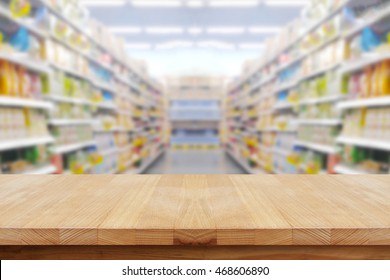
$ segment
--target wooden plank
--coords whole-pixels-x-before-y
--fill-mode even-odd
[[[56,246],[0,246],[0,259],[5,260],[390,260],[390,246],[167,246]]]
[[[284,176],[260,175],[134,175],[27,176],[0,176],[0,245],[145,245],[216,245],[220,246],[233,245],[261,245],[308,246],[318,245],[353,246],[390,245],[390,176],[322,176],[288,175]]]

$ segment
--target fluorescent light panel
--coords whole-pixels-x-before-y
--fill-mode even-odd
[[[149,27],[145,29],[146,33],[151,34],[179,34],[183,33],[183,28],[179,27]]]
[[[308,4],[310,2],[307,0],[265,0],[264,3],[265,5],[270,6],[284,6],[289,7],[300,6],[304,6]]]
[[[245,32],[245,28],[243,27],[211,27],[207,29],[207,33],[212,34],[242,34]]]
[[[281,31],[283,29],[279,27],[267,26],[253,26],[248,29],[249,32],[255,34],[273,33],[277,33]]]
[[[109,30],[114,33],[129,34],[138,34],[142,32],[142,28],[134,26],[113,26],[115,27],[110,27]]]
[[[199,8],[204,7],[205,4],[204,1],[200,0],[187,0],[185,3],[187,7],[192,8]]]
[[[108,7],[113,6],[123,6],[128,2],[125,0],[83,0],[81,1],[80,1],[82,5],[87,6],[103,7],[106,6]]]
[[[127,49],[145,50],[148,50],[152,48],[151,44],[145,43],[127,43],[126,46]]]
[[[221,41],[201,41],[197,43],[197,46],[203,48],[212,48],[228,50],[234,50],[236,45],[228,43]]]
[[[192,35],[199,35],[203,33],[203,29],[199,27],[191,27],[187,29],[187,32]]]
[[[241,8],[254,7],[258,5],[260,1],[256,0],[210,0],[209,2],[209,6],[212,7],[218,7],[216,8],[225,7],[230,7]]]
[[[194,46],[194,42],[188,41],[182,41],[179,40],[175,41],[171,41],[159,44],[156,45],[156,49],[159,50],[169,49],[180,48],[187,48],[192,47]]]
[[[258,43],[251,43],[247,42],[249,43],[243,43],[239,44],[239,48],[241,49],[248,50],[260,50],[264,48],[264,44]]]
[[[180,7],[182,6],[182,2],[179,0],[133,0],[132,2],[133,6],[140,7],[154,7],[158,8],[169,7]]]

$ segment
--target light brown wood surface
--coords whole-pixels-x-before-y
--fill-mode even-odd
[[[94,175],[90,176],[0,176],[0,245],[207,245],[300,245],[304,246],[323,245],[352,245],[357,246],[390,245],[390,176],[322,176],[214,175]]]

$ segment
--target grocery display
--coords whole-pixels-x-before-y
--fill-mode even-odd
[[[227,130],[229,134],[226,146],[227,151],[248,173],[337,174],[389,173],[389,146],[390,70],[390,24],[390,1],[373,1],[368,4],[363,1],[348,1],[326,0],[324,1],[311,1],[300,18],[283,29],[277,37],[268,40],[262,56],[252,68],[243,72],[240,78],[230,85],[227,92]]]
[[[0,162],[2,173],[69,174],[138,173],[156,159],[164,150],[163,136],[163,99],[162,86],[149,77],[143,66],[127,57],[124,40],[114,37],[106,28],[89,17],[84,7],[77,0],[61,1],[57,0],[45,1],[24,1],[16,6],[15,1],[1,0],[0,5],[0,15],[2,22],[0,29]],[[142,138],[142,146],[136,144]]]

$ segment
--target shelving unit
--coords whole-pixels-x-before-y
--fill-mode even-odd
[[[362,0],[351,0],[349,1],[333,1],[334,5],[319,21],[314,17],[309,20],[307,15],[318,14],[320,8],[313,6],[309,6],[299,22],[295,22],[285,28],[280,35],[266,42],[265,53],[260,59],[247,68],[240,78],[228,87],[226,102],[227,109],[226,124],[228,133],[227,154],[233,155],[237,162],[249,162],[258,169],[274,174],[295,173],[321,174],[325,173],[354,174],[383,173],[383,166],[390,165],[390,154],[381,158],[379,152],[389,152],[389,146],[385,134],[376,132],[380,139],[374,141],[348,134],[358,129],[350,124],[354,110],[360,110],[361,122],[373,122],[377,119],[386,121],[385,113],[380,108],[390,108],[390,92],[377,93],[369,98],[358,98],[351,87],[356,74],[366,75],[366,80],[375,75],[367,76],[367,68],[371,67],[372,71],[380,71],[378,65],[390,60],[390,45],[384,39],[386,34],[377,35],[383,40],[370,50],[358,50],[362,32],[367,32],[368,28],[375,27],[376,32],[385,28],[383,22],[390,20],[390,3],[373,4],[369,9]],[[348,160],[356,160],[356,156],[348,156],[348,153],[357,154],[358,147],[372,150],[359,153],[372,157],[354,168]],[[359,17],[354,20],[342,18],[347,7],[349,12],[358,11]],[[383,127],[387,124],[376,123],[375,127]],[[363,133],[369,135],[371,131],[367,128]],[[382,79],[390,79],[387,75],[382,74]],[[378,78],[380,72],[375,72]],[[370,109],[377,110],[370,113]],[[363,170],[370,167],[370,171]]]
[[[55,1],[48,2],[39,0],[32,4],[48,10],[48,21],[37,24],[30,18],[14,18],[8,8],[0,5],[0,17],[21,28],[25,28],[30,32],[29,36],[36,41],[42,57],[31,57],[27,54],[9,51],[6,53],[0,52],[0,61],[4,61],[40,75],[41,79],[45,79],[39,97],[0,96],[0,108],[26,108],[46,115],[46,127],[53,136],[4,141],[0,140],[0,151],[5,152],[28,147],[36,147],[44,145],[50,158],[35,169],[28,168],[25,173],[42,174],[60,173],[69,174],[80,174],[80,170],[90,173],[122,173],[131,170],[137,173],[143,169],[137,168],[133,159],[137,157],[139,166],[150,165],[163,150],[162,132],[164,123],[163,114],[163,93],[160,85],[149,77],[146,71],[141,66],[127,58],[123,41],[113,36],[102,26],[89,20],[87,21],[74,18],[75,13],[70,16],[65,13],[69,10],[62,7]],[[103,133],[111,140],[105,149],[98,136]],[[66,5],[70,5],[74,9],[82,9],[78,2],[69,1]],[[80,135],[72,138],[68,137],[69,131],[76,131]],[[64,34],[58,32],[59,25],[66,28]],[[135,111],[142,111],[142,118],[135,117]],[[77,62],[73,66],[70,61]],[[104,129],[94,129],[99,126]],[[140,131],[138,127],[146,128]]]

